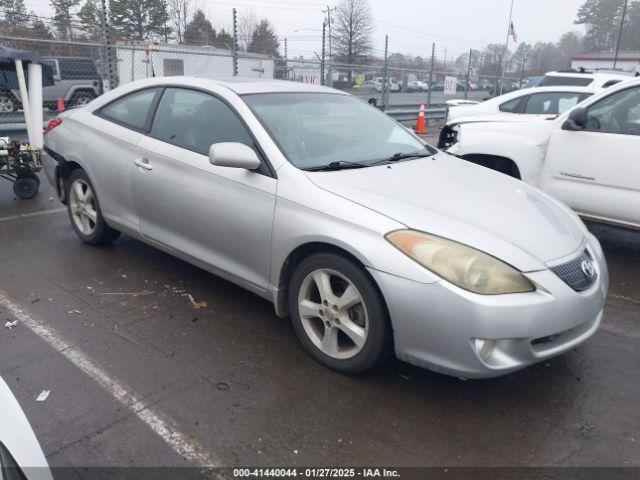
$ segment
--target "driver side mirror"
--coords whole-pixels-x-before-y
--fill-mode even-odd
[[[244,144],[236,142],[221,142],[212,144],[209,150],[209,160],[212,165],[233,168],[239,168],[249,170],[257,170],[260,166],[261,162],[255,151],[251,148]]]
[[[562,130],[577,131],[582,130],[585,128],[587,121],[587,110],[583,107],[578,107],[571,111],[567,119],[562,126]]]

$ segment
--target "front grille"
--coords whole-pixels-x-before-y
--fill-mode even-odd
[[[551,267],[552,271],[574,290],[580,292],[586,290],[594,284],[597,278],[597,273],[593,259],[589,252],[585,249],[579,256],[572,260],[563,264]]]

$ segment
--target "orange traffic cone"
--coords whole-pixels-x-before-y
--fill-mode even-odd
[[[418,115],[414,129],[415,133],[420,134],[425,134],[426,132],[425,109],[425,103],[421,103]]]
[[[57,102],[57,111],[60,112],[65,111],[64,100],[62,97],[58,97]]]

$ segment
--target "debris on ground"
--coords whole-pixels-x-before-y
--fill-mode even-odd
[[[13,320],[15,321],[7,321],[4,325],[7,329],[11,330],[14,327],[18,325],[18,320]]]
[[[50,391],[48,390],[43,390],[38,396],[36,399],[37,402],[42,402],[46,401],[49,395],[50,395]]]
[[[67,312],[70,314],[82,314],[82,311],[78,309],[74,309]]]
[[[205,308],[209,305],[206,301],[202,301],[196,302],[194,298],[191,294],[183,294],[183,296],[186,296],[189,300],[193,307],[197,309]]]

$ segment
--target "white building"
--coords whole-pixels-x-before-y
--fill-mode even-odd
[[[135,80],[159,76],[212,74],[224,76],[233,74],[233,63],[232,56],[229,50],[206,46],[194,46],[163,44],[147,44],[125,45],[116,45],[117,73],[118,79],[120,84]],[[240,53],[238,61],[238,75],[246,77],[267,78],[274,78],[275,60],[265,55]]]
[[[588,70],[605,69],[613,69],[614,61],[614,54],[609,52],[601,53],[583,54],[572,57],[571,64],[572,68],[576,69],[581,67]],[[626,51],[619,53],[616,65],[616,69],[629,72],[640,72],[640,52]]]

